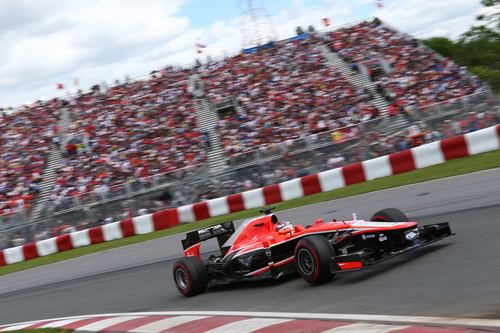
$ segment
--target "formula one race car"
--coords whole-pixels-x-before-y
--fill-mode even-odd
[[[185,296],[192,296],[203,292],[208,286],[245,280],[276,279],[284,275],[298,272],[303,279],[314,286],[330,281],[335,273],[361,269],[450,236],[452,233],[447,222],[418,227],[416,222],[410,222],[404,213],[394,208],[385,209],[375,213],[369,221],[358,220],[353,213],[353,221],[336,221],[324,222],[321,218],[306,227],[278,220],[277,216],[271,213],[273,208],[268,208],[261,211],[266,215],[245,221],[236,231],[232,221],[187,233],[186,239],[182,241],[185,256],[174,263],[173,270],[174,281],[179,292]],[[203,260],[200,254],[201,242],[212,238],[217,238],[221,254],[217,256],[213,255]]]

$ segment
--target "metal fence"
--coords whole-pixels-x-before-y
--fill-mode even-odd
[[[38,203],[40,209],[39,214],[42,218],[48,218],[53,215],[62,214],[84,207],[94,206],[97,204],[106,204],[114,201],[129,199],[135,196],[152,192],[158,191],[166,187],[181,183],[185,180],[192,180],[206,177],[208,173],[208,164],[201,164],[183,168],[170,172],[133,180],[126,183],[108,187],[104,186],[96,188],[92,191],[79,195],[53,200],[48,200]],[[29,220],[31,213],[33,213],[32,208],[26,208],[21,205],[8,214],[0,215],[0,231],[13,227],[26,224]]]
[[[357,138],[361,133],[373,130],[382,122],[382,118],[380,118],[324,132],[307,135],[303,137],[274,144],[267,146],[262,146],[254,150],[247,152],[238,154],[228,157],[227,162],[231,169],[237,169],[253,165],[257,165],[265,163],[271,159],[281,158],[284,155],[297,153],[318,148],[326,145],[330,145],[353,140]]]
[[[261,146],[260,148],[228,157],[227,162],[230,167],[234,169],[245,167],[255,164],[260,164],[264,163],[270,159],[277,158],[289,153],[313,149],[319,146],[335,144],[341,141],[355,139],[360,133],[364,133],[376,129],[382,132],[394,130],[394,127],[388,127],[387,125],[394,121],[394,119],[386,118],[381,118],[341,128],[307,136],[293,140],[291,140],[268,146]],[[474,94],[434,104],[419,108],[415,107],[407,107],[405,113],[399,117],[407,121],[401,122],[401,127],[407,126],[407,123],[426,119],[427,120],[471,112],[483,112],[492,108],[498,105],[498,101],[488,89]]]
[[[448,100],[443,102],[431,104],[427,106],[419,108],[407,108],[403,117],[405,117],[409,122],[423,120],[429,120],[442,118],[448,116],[452,116],[474,112],[479,113],[487,111],[499,106],[499,102],[489,90],[486,90],[462,97]]]
[[[30,213],[22,209],[13,217],[0,218],[0,247],[11,245],[11,239],[37,240],[49,236],[48,231],[63,225],[72,225],[78,228],[85,228],[108,222],[110,218],[115,221],[125,217],[125,213],[130,211],[136,214],[143,208],[151,212],[170,206],[177,206],[227,195],[279,182],[341,166],[350,163],[375,157],[391,151],[384,151],[379,142],[373,142],[372,134],[380,135],[382,129],[386,130],[382,137],[390,138],[405,132],[410,124],[424,122],[428,131],[439,130],[444,122],[449,119],[460,121],[469,117],[471,112],[496,112],[496,122],[499,118],[497,100],[488,92],[481,92],[470,96],[417,109],[399,126],[388,126],[387,121],[394,123],[394,119],[385,119],[363,123],[341,129],[315,134],[236,156],[231,160],[235,165],[222,174],[208,177],[207,165],[201,165],[194,168],[177,170],[167,174],[158,175],[75,197],[69,198],[63,203],[47,202],[42,213],[43,220],[23,226]],[[157,199],[166,194],[169,198],[166,203]]]

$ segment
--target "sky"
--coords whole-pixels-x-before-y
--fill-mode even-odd
[[[0,108],[13,107],[74,92],[78,87],[85,90],[94,84],[105,82],[110,83],[128,76],[132,78],[143,76],[167,65],[191,65],[198,55],[194,46],[198,41],[207,46],[202,57],[209,55],[213,58],[238,52],[242,47],[242,21],[240,15],[247,1],[240,0],[0,0]],[[327,17],[331,20],[331,27],[376,16],[398,30],[420,38],[439,36],[456,38],[470,27],[481,10],[480,0],[382,0],[385,6],[381,9],[374,4],[379,0],[253,0],[257,7],[265,9],[277,38],[282,39],[293,36],[297,26],[322,28],[321,19]],[[57,83],[65,84],[65,90],[56,90]]]

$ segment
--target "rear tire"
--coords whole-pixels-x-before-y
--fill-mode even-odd
[[[332,273],[330,268],[332,257],[334,257],[334,252],[332,247],[325,237],[317,235],[313,235],[301,239],[296,246],[295,251],[295,261],[298,273],[307,282],[313,285],[321,285],[331,280],[334,274]]]
[[[393,208],[388,208],[379,211],[372,216],[370,220],[370,221],[387,222],[408,222],[409,220],[407,216],[401,211],[399,209]]]
[[[173,275],[174,281],[179,292],[183,295],[187,297],[193,296],[201,293],[206,289],[208,282],[208,275],[205,267],[202,261],[197,257],[185,257],[176,261],[173,267]]]

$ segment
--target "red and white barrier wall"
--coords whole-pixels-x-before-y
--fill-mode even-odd
[[[452,159],[479,154],[500,149],[500,124],[482,130],[427,144],[407,150],[311,175],[228,196],[166,210],[65,235],[0,251],[0,266],[7,265],[80,247],[161,230],[175,226],[181,223],[193,222],[217,216],[272,204],[313,194],[332,190],[378,178],[394,175],[443,163]]]
[[[0,252],[0,266],[7,265],[73,249],[84,246],[91,245],[128,237],[157,231],[169,228],[179,224],[177,217],[176,209],[168,209],[163,211],[116,222],[48,239],[24,245],[6,249]]]
[[[500,124],[482,130],[427,144],[407,150],[338,168],[249,191],[228,196],[188,205],[177,208],[179,223],[192,222],[225,214],[272,204],[321,192],[325,192],[361,182],[415,170],[442,163],[452,159],[463,157],[500,149]]]

